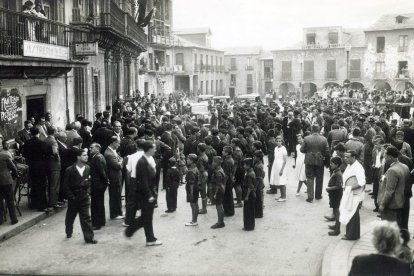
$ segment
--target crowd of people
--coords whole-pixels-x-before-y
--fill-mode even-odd
[[[197,227],[199,215],[206,215],[209,204],[216,206],[217,220],[212,229],[225,227],[225,217],[235,216],[235,208],[243,208],[243,230],[250,231],[255,229],[255,220],[263,217],[265,183],[269,183],[268,195],[281,194],[275,199],[282,204],[288,200],[286,185],[297,182],[297,196],[302,187],[306,187],[308,203],[322,199],[325,167],[329,169],[331,175],[326,188],[332,215],[325,218],[335,224],[329,225],[331,237],[340,235],[340,223],[347,225],[344,240],[360,239],[360,220],[359,213],[367,185],[372,185],[371,195],[376,207],[373,211],[383,220],[397,223],[401,233],[409,233],[408,224],[413,173],[414,129],[412,117],[399,121],[393,118],[394,108],[369,102],[330,97],[316,101],[312,99],[302,101],[270,102],[267,106],[260,103],[228,103],[210,104],[211,117],[197,119],[184,104],[185,100],[179,95],[165,99],[138,95],[133,102],[117,101],[102,113],[97,113],[94,123],[78,113],[75,121],[67,125],[65,130],[56,128],[52,123],[50,112],[37,122],[25,121],[23,130],[17,132],[16,141],[28,167],[31,196],[31,208],[41,211],[49,211],[53,208],[60,209],[67,201],[66,234],[69,239],[72,235],[74,218],[79,215],[85,242],[96,243],[93,233],[106,225],[104,194],[109,191],[109,218],[119,220],[126,227],[125,235],[130,238],[139,228],[144,227],[148,246],[162,244],[155,236],[152,223],[154,209],[162,199],[158,196],[160,188],[166,191],[167,214],[177,210],[177,192],[180,185],[185,185],[186,197],[192,211],[185,226]],[[13,180],[18,174],[4,143],[0,156],[0,168],[7,180],[0,182],[0,192],[6,200],[12,224],[17,222],[10,193]],[[288,156],[294,158],[295,176],[287,174]],[[122,190],[125,190],[125,212],[122,205]],[[268,158],[268,168],[263,164],[266,154]],[[137,210],[141,210],[141,216],[136,218]],[[412,95],[409,89],[404,95]]]

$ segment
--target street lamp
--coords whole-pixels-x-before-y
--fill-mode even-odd
[[[304,58],[302,54],[299,58],[300,68],[300,75],[301,73],[300,80],[300,101],[302,101],[303,95],[303,68]]]
[[[347,75],[346,79],[349,79],[349,54],[351,50],[352,47],[351,44],[347,43],[346,45],[345,43],[345,50],[347,54]]]

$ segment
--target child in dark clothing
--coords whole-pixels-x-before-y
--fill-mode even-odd
[[[176,211],[177,205],[177,192],[180,182],[180,175],[179,171],[176,166],[177,160],[173,157],[172,156],[169,160],[169,169],[167,170],[166,181],[166,196],[167,208],[166,213],[171,213]]]
[[[341,167],[342,161],[340,157],[333,157],[330,161],[330,166],[332,170],[332,174],[327,186],[326,190],[329,194],[329,202],[330,206],[333,210],[335,221],[335,225],[329,227],[329,229],[334,230],[329,232],[329,236],[337,236],[340,234],[339,209],[340,204],[343,192],[343,188],[342,187],[343,183],[342,174],[340,167]]]

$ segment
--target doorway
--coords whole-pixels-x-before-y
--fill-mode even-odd
[[[31,118],[35,118],[36,122],[38,122],[40,118],[44,116],[45,114],[45,105],[46,95],[40,95],[36,96],[32,96],[26,97],[27,120],[30,120]]]
[[[235,95],[235,88],[229,88],[229,95],[231,99],[234,99]]]

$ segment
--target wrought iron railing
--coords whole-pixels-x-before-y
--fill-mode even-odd
[[[67,25],[54,21],[37,17],[37,16],[27,14],[0,8],[0,55],[23,56],[23,40],[61,46],[69,46],[71,27]]]

